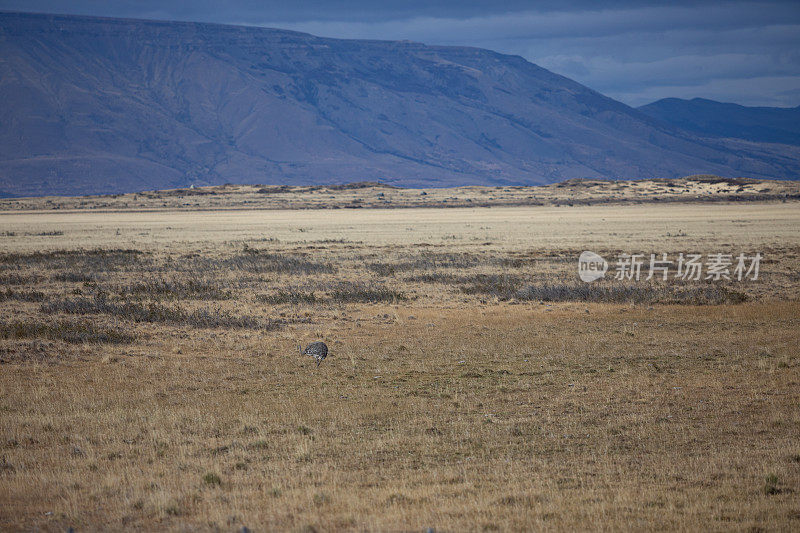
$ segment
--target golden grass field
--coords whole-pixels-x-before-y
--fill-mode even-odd
[[[447,209],[253,209],[239,203],[235,209],[87,209],[7,209],[0,217],[0,530],[112,530],[315,531],[640,530],[800,530],[800,202],[770,201],[470,207]],[[720,282],[595,282],[590,289],[577,279],[577,256],[590,249],[610,259],[617,253],[763,253],[759,280]],[[332,354],[318,368],[296,348],[315,340],[327,341]]]

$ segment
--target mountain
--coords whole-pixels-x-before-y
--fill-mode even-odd
[[[704,137],[718,137],[743,139],[756,142],[800,145],[800,106],[793,108],[761,107],[748,107],[730,103],[725,103],[699,98],[689,100],[674,98],[666,98],[638,108],[642,112],[654,118]]]
[[[329,39],[285,30],[205,24],[14,13],[0,14],[0,194],[26,195],[107,193],[222,183],[323,184],[370,180],[405,186],[448,186],[474,184],[538,184],[579,177],[674,177],[696,173],[736,176],[788,178],[799,175],[800,154],[764,145],[738,144],[702,139],[517,57],[475,48],[428,46],[419,43]]]

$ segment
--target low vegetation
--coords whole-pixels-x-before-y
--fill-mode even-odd
[[[293,290],[285,291],[281,290],[273,294],[266,294],[258,295],[257,300],[261,302],[274,305],[287,304],[295,305],[304,304],[313,304],[322,301],[312,292],[306,292],[299,290]]]
[[[20,321],[0,322],[0,339],[43,339],[68,342],[73,344],[88,343],[107,343],[116,344],[133,342],[136,337],[130,333],[117,329],[113,329],[97,325],[88,320],[68,320],[46,321],[29,319]]]
[[[0,198],[0,210],[94,210],[103,209],[126,210],[153,209],[165,210],[180,209],[286,209],[413,208],[426,207],[430,208],[524,206],[573,206],[588,205],[691,202],[695,203],[793,201],[800,199],[800,186],[796,180],[764,180],[698,175],[677,179],[649,179],[628,181],[577,179],[541,186],[507,186],[411,189],[394,187],[386,184],[367,182],[322,186],[255,185],[223,185],[87,197],[29,198]],[[49,239],[62,234],[60,230],[45,229],[33,231],[21,230],[0,232],[0,239],[8,237],[37,236]]]
[[[267,331],[279,327],[280,323],[269,319],[265,321],[250,315],[236,315],[220,308],[189,310],[176,305],[169,306],[151,302],[144,304],[132,302],[118,302],[110,300],[101,293],[91,298],[83,297],[50,301],[42,305],[40,309],[43,314],[63,313],[77,315],[102,314],[129,321],[171,325],[182,325],[205,328],[247,328]]]
[[[756,209],[671,207],[653,208],[547,208],[547,217],[534,210],[455,210],[417,217],[388,211],[379,217],[356,209],[339,218],[248,212],[245,224],[228,211],[189,218],[177,211],[155,224],[150,213],[130,214],[122,231],[112,215],[63,226],[64,236],[2,237],[0,253],[0,517],[1,530],[427,531],[472,531],[630,529],[798,530],[799,459],[800,332],[800,210],[775,203]],[[576,259],[588,241],[603,258],[625,251],[763,252],[765,258],[758,281],[578,281]],[[14,234],[53,231],[34,216],[15,214],[4,219]],[[329,357],[318,367],[296,347],[319,339],[329,344]],[[272,190],[258,195],[274,199],[290,193]],[[336,193],[367,195],[369,186]],[[383,187],[386,198],[399,191]]]
[[[0,302],[9,300],[13,300],[27,302],[42,302],[46,297],[44,293],[40,291],[22,290],[15,290],[8,288],[3,291],[0,289]]]
[[[563,283],[557,284],[529,285],[515,293],[514,297],[523,300],[535,300],[549,302],[587,302],[653,304],[715,305],[745,302],[748,296],[741,292],[721,286],[712,285],[690,286],[646,284],[611,284]]]
[[[168,299],[213,300],[227,300],[233,297],[231,290],[221,287],[219,283],[210,282],[195,278],[186,279],[150,279],[143,281],[138,281],[118,287],[116,291],[121,298],[137,298]]]
[[[216,262],[196,261],[212,270],[236,270],[257,273],[305,274],[303,275],[335,272],[335,268],[331,263],[321,262],[294,255],[270,253],[262,250],[246,249],[243,253],[234,255]]]
[[[402,292],[380,285],[376,285],[360,283],[340,283],[332,288],[330,292],[330,299],[335,302],[340,303],[395,303],[408,300],[408,297]]]

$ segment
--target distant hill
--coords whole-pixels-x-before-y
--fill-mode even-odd
[[[718,137],[735,138],[758,142],[800,145],[800,106],[793,108],[759,107],[748,107],[730,103],[723,103],[700,98],[688,100],[673,98],[666,98],[638,108],[642,112],[652,117],[704,137]]]
[[[106,195],[67,197],[39,197],[0,199],[0,211],[91,211],[98,212],[151,211],[234,210],[365,209],[436,208],[603,205],[683,203],[752,202],[800,201],[800,181],[782,180],[763,180],[700,175],[682,178],[625,180],[602,180],[574,179],[541,186],[471,186],[448,188],[404,188],[372,182],[329,185],[294,186],[280,185],[225,185]],[[309,214],[305,217],[316,217],[320,214]]]
[[[570,178],[673,177],[696,173],[767,178],[796,177],[800,168],[800,154],[773,147],[702,139],[517,57],[475,48],[428,46],[419,43],[328,39],[290,31],[222,25],[7,13],[0,15],[0,193],[18,195],[108,193],[226,183],[323,184],[370,180],[405,186],[449,186],[475,184],[542,184]]]

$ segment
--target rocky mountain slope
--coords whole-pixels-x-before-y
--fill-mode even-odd
[[[320,184],[373,180],[404,186],[429,186],[537,184],[582,177],[673,177],[702,172],[731,177],[784,178],[798,176],[800,155],[771,145],[733,144],[700,138],[517,57],[474,48],[429,46],[411,42],[336,40],[283,30],[203,24],[7,13],[0,13],[0,160],[0,194],[23,195],[108,193],[223,183]]]

